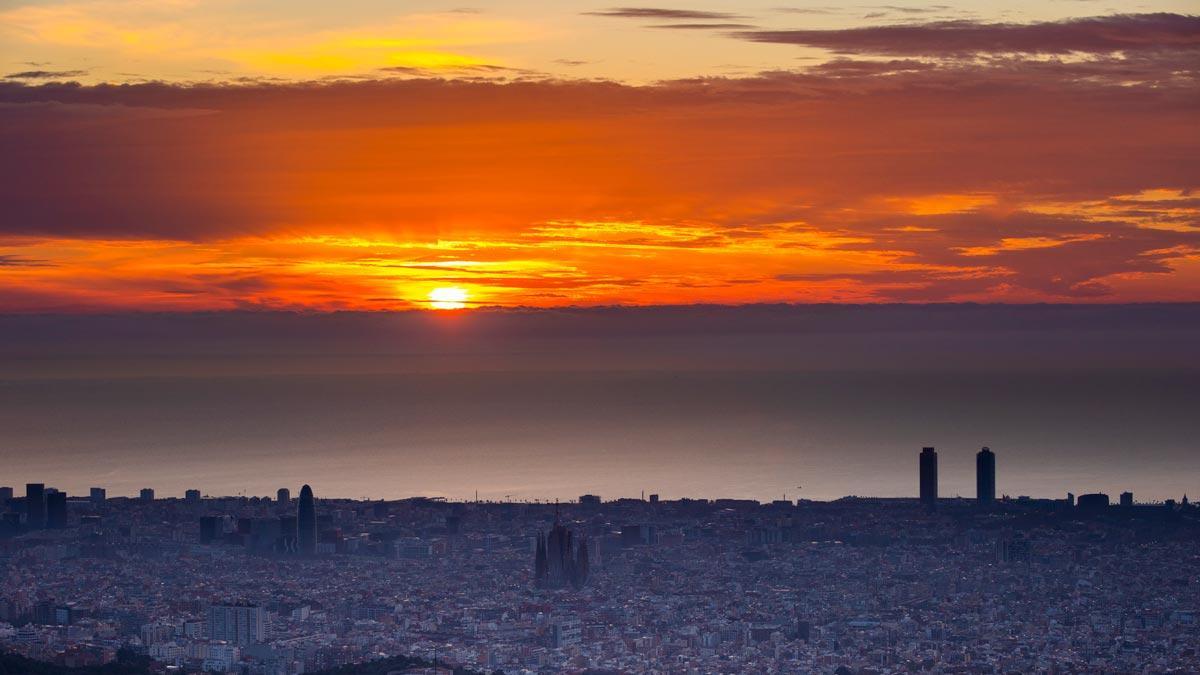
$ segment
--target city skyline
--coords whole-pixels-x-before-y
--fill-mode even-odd
[[[806,502],[835,501],[850,498],[881,499],[914,499],[924,506],[936,505],[938,501],[973,501],[979,508],[987,508],[996,504],[1022,500],[1057,500],[1062,496],[996,494],[996,453],[986,445],[976,454],[975,475],[976,493],[974,497],[940,495],[938,480],[938,454],[935,447],[925,446],[918,455],[916,493],[911,496],[886,496],[855,494],[825,500],[796,497],[792,500],[798,504]],[[31,527],[52,529],[65,526],[65,499],[71,495],[46,483],[27,483],[23,506]],[[314,554],[316,542],[315,493],[309,484],[303,484],[299,490],[295,528],[298,534],[297,554],[310,556]],[[539,556],[547,566],[549,551],[557,550],[560,557],[568,550],[573,550],[568,536],[553,528],[548,535],[539,535]],[[518,503],[547,505],[560,503],[559,498],[536,498],[493,500],[480,498],[477,490],[474,499],[443,500],[449,503]],[[189,502],[210,499],[246,498],[270,501],[269,495],[209,495],[194,487],[185,490],[182,500]],[[1123,490],[1119,494],[1121,505],[1171,503],[1177,501],[1171,497],[1160,501],[1134,502],[1134,492]],[[109,498],[106,487],[93,486],[88,488],[90,503],[102,502]],[[153,488],[140,488],[139,501],[181,498],[158,495]],[[282,487],[275,491],[275,503],[286,506],[291,503],[290,488]],[[603,502],[602,496],[587,492],[577,498],[579,504],[599,504]],[[59,525],[54,525],[49,505],[51,498],[59,498]],[[10,500],[15,492],[13,486],[0,487],[0,496]],[[667,495],[667,499],[710,499],[694,495]],[[664,495],[652,491],[649,501],[656,504]],[[428,495],[405,495],[397,499],[428,499]],[[330,499],[352,500],[357,498],[344,495],[329,495]],[[365,501],[390,501],[384,498],[360,497]],[[780,499],[765,500],[772,503],[787,502],[785,493]],[[1103,495],[1103,492],[1082,491],[1079,495]],[[1076,493],[1068,489],[1067,500],[1071,503]],[[640,500],[647,501],[647,490],[641,489]],[[1189,499],[1185,493],[1179,501],[1186,505]],[[631,500],[635,498],[622,495],[615,500]],[[556,569],[563,575],[561,562]],[[732,499],[751,499],[743,496]]]
[[[1200,7],[1195,0],[1149,0],[1128,8],[1090,0],[908,0],[895,5],[672,0],[634,6],[595,0],[405,0],[8,0],[0,3],[0,639],[0,673],[55,675],[363,675],[422,672],[464,675],[811,673],[815,675],[1200,673],[1200,451]]]
[[[18,573],[0,582],[0,665],[57,674],[53,668],[115,666],[140,675],[172,668],[185,672],[346,675],[435,665],[464,673],[546,673],[590,667],[629,672],[656,670],[664,660],[702,671],[909,672],[963,663],[1006,672],[1050,669],[1127,672],[1149,666],[1164,672],[1194,667],[1196,610],[1188,603],[1200,509],[1186,500],[1153,506],[1091,493],[1068,499],[1008,500],[987,505],[946,498],[932,511],[916,499],[761,503],[744,500],[605,499],[589,494],[565,504],[452,503],[420,498],[383,502],[323,498],[306,485],[307,507],[288,500],[222,498],[73,500],[63,528],[41,530],[25,527],[20,499],[7,501],[0,536]],[[293,544],[300,510],[312,508],[318,540],[315,554],[302,554]]]

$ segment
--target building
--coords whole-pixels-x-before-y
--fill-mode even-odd
[[[301,489],[298,501],[297,516],[297,535],[296,539],[299,554],[303,556],[315,556],[317,551],[317,526],[315,508],[315,501],[312,489],[306,483]]]
[[[539,587],[560,588],[569,585],[581,589],[587,582],[590,570],[588,545],[585,539],[575,537],[572,531],[564,526],[556,516],[555,523],[548,534],[539,533],[537,537],[535,556],[535,582]]]
[[[27,483],[26,488],[25,506],[28,527],[32,529],[43,529],[46,524],[46,504],[45,485],[41,483]]]
[[[90,500],[95,504],[103,504],[106,500],[106,489],[99,487],[92,487],[90,490]]]
[[[46,495],[45,499],[46,507],[46,526],[51,529],[65,529],[67,526],[67,497],[66,493],[57,491]]]
[[[223,526],[222,519],[217,516],[204,516],[200,518],[200,544],[209,544],[218,540],[223,534]]]
[[[6,487],[0,487],[0,507],[3,507],[10,500],[14,497],[14,489],[11,487],[4,486]]]
[[[287,488],[281,488],[277,490],[277,494],[276,499],[279,504],[284,505],[288,505],[290,502],[290,490]]]
[[[240,652],[234,645],[217,643],[208,646],[202,667],[205,672],[213,672],[226,673],[233,669],[240,658]]]
[[[1134,504],[1132,492],[1127,491],[1121,493],[1120,498],[1120,505],[1123,507],[1130,507]]]
[[[1089,494],[1084,494],[1079,496],[1077,502],[1077,508],[1082,511],[1099,511],[1107,508],[1110,504],[1110,500],[1108,495],[1103,493],[1093,493]]]
[[[298,528],[297,524],[298,520],[295,515],[284,515],[279,517],[279,527],[280,531],[279,552],[287,554],[294,555],[299,553],[297,538]]]
[[[154,501],[155,497],[155,493],[153,489],[149,488],[144,488],[140,490],[140,500],[144,502],[149,502]]]
[[[976,457],[977,481],[977,502],[979,506],[991,506],[995,500],[995,454],[987,447],[983,447]]]
[[[927,507],[931,509],[936,507],[938,495],[938,478],[937,453],[933,447],[924,447],[921,452],[919,458],[920,502]]]
[[[200,490],[196,489],[189,489],[185,491],[185,500],[190,503],[198,503],[201,499],[201,494]]]
[[[600,496],[592,494],[587,494],[579,496],[579,504],[583,506],[601,506],[601,500]]]
[[[264,608],[256,605],[236,603],[236,604],[211,605],[208,610],[207,627],[209,639],[223,641],[240,647],[264,641],[266,636]]]
[[[68,626],[73,624],[77,618],[74,606],[41,601],[34,606],[31,613],[34,624],[53,626]]]
[[[581,644],[582,630],[581,622],[575,617],[567,617],[554,622],[551,626],[550,636],[551,640],[551,646],[555,648],[563,648]]]
[[[643,523],[641,524],[626,524],[621,526],[620,535],[620,543],[622,547],[627,547],[645,545],[657,545],[659,542],[659,535],[657,526]]]

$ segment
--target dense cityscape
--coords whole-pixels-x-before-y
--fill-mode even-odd
[[[207,497],[198,489],[165,499],[146,487],[138,497],[108,497],[102,486],[76,497],[42,484],[26,484],[24,497],[0,487],[3,581],[0,588],[0,645],[10,658],[25,658],[78,673],[135,657],[142,672],[288,675],[369,667],[370,663],[410,663],[392,672],[615,673],[1179,673],[1200,671],[1200,510],[1186,500],[1139,504],[1131,493],[1054,498],[996,496],[996,454],[985,448],[977,454],[977,493],[974,499],[938,497],[936,449],[924,448],[917,460],[918,499],[848,497],[831,502],[680,499],[615,499],[585,494],[572,503],[454,502],[428,498],[376,501],[323,498],[309,486],[257,497]]]

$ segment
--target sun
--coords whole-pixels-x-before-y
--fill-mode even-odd
[[[470,294],[465,289],[458,287],[440,287],[432,290],[428,293],[428,299],[432,308],[440,310],[450,310],[461,309],[465,307]]]

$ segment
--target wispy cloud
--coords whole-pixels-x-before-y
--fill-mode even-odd
[[[1175,14],[1161,13],[1118,15],[1023,24],[1009,23],[991,23],[963,20],[825,30],[765,30],[737,32],[733,35],[748,41],[799,45],[828,49],[839,53],[862,54],[953,56],[994,53],[1059,54],[1075,52],[1102,53],[1171,50],[1200,50],[1200,17]]]
[[[5,79],[26,80],[52,80],[79,77],[87,75],[88,71],[84,70],[59,70],[55,71],[47,70],[30,70],[26,71],[15,72],[5,75]]]
[[[584,12],[585,15],[617,18],[663,20],[711,20],[744,18],[741,15],[727,12],[684,9],[675,9],[648,7],[617,7],[608,9]]]

